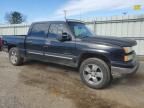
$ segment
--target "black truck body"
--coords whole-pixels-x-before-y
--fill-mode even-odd
[[[33,23],[30,28],[27,36],[3,36],[2,40],[3,44],[3,50],[9,52],[9,54],[10,60],[13,65],[17,65],[21,64],[24,58],[32,59],[37,60],[48,62],[79,68],[81,77],[83,82],[87,84],[89,87],[96,88],[101,88],[105,87],[112,78],[113,74],[132,74],[136,72],[139,66],[139,64],[136,58],[136,56],[135,52],[132,48],[137,44],[136,41],[128,39],[104,36],[96,36],[92,33],[89,30],[85,25],[84,23],[77,21],[50,21],[46,22],[41,22]],[[105,74],[106,74],[108,78],[106,79],[109,81],[102,81],[97,84],[96,83],[92,83],[92,80],[96,80],[93,82],[95,82],[101,79],[97,77],[93,77],[97,74],[95,73],[100,73],[101,70],[103,74],[101,77],[105,78]],[[12,61],[12,57],[13,53],[12,51],[18,52],[14,56],[18,57],[16,62]],[[90,71],[85,75],[84,69],[86,69],[86,71]],[[98,64],[94,65],[89,66],[89,64]],[[98,68],[96,71],[96,67],[99,67],[99,71]],[[94,70],[93,66],[95,66],[95,72]],[[86,79],[87,76],[91,78]],[[106,73],[102,71],[104,71],[108,72]]]

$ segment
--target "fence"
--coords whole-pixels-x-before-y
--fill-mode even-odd
[[[0,25],[0,35],[26,35],[28,31],[30,24],[16,24],[12,25]]]
[[[134,48],[136,51],[138,55],[144,55],[144,21],[144,15],[135,15],[133,16],[121,16],[103,17],[98,17],[93,19],[85,20],[86,24],[96,33],[96,35],[112,36],[119,37],[124,37],[133,39],[137,41],[138,45]],[[29,28],[30,24],[22,24],[18,25],[0,25],[0,35],[26,35]]]
[[[87,21],[86,22],[91,29],[98,35],[114,36],[123,37],[144,37],[144,15],[140,15],[138,16],[120,16],[104,17],[99,17],[93,20]]]

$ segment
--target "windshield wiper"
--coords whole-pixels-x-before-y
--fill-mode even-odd
[[[78,35],[79,38],[84,38],[89,37],[91,36],[85,35]]]

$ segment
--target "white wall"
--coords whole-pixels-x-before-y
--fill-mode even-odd
[[[116,36],[119,37],[144,37],[144,15],[135,15],[131,16],[120,16],[104,17],[98,17],[94,19],[93,20],[94,21],[96,22],[96,24],[94,25],[94,22],[93,23],[92,20],[90,20],[86,20],[87,23],[88,21],[88,26],[98,35]],[[95,30],[94,27],[94,26],[95,26]]]
[[[26,35],[28,31],[30,25],[28,24],[16,24],[14,25],[0,25],[0,35]]]

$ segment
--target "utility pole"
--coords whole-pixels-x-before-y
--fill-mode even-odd
[[[67,10],[64,10],[64,17],[66,21],[67,14]]]

